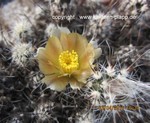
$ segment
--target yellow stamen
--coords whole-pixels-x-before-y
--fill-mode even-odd
[[[70,74],[75,70],[77,70],[79,66],[78,57],[78,55],[73,49],[70,53],[67,49],[67,51],[63,51],[59,56],[59,63],[62,68],[62,69],[65,73]]]

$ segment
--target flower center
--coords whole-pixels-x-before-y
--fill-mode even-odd
[[[67,49],[67,51],[63,51],[59,56],[59,63],[65,73],[70,74],[75,70],[77,70],[79,66],[78,57],[78,55],[73,49],[70,53]]]

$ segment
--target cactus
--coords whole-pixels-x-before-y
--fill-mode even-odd
[[[150,4],[148,0],[91,0],[80,0],[82,1],[74,0],[29,0],[31,1],[23,0],[6,1],[0,3],[0,76],[0,123],[113,123],[149,123],[150,119],[150,83],[150,54]],[[91,71],[83,70],[83,72],[77,72],[79,74],[73,78],[74,69],[65,74],[60,74],[60,77],[69,75],[69,78],[78,79],[78,84],[78,88],[76,84],[72,85],[68,82],[63,90],[59,91],[51,88],[48,84],[43,82],[43,78],[46,76],[53,76],[53,74],[47,75],[41,69],[37,56],[39,49],[46,47],[49,37],[57,36],[59,39],[62,31],[66,35],[75,32],[73,38],[63,39],[66,41],[73,41],[77,40],[76,33],[84,36],[79,40],[84,42],[86,37],[88,45],[92,46],[92,50],[89,48],[91,52],[87,54],[85,58],[90,54],[93,59],[85,62],[82,67],[88,63]],[[79,60],[79,64],[75,69],[80,68],[80,57]],[[82,79],[85,82],[80,86],[79,86]],[[98,52],[102,56],[95,56]],[[59,73],[63,71],[63,69],[59,69]],[[85,50],[79,46],[81,51]],[[55,64],[48,61],[50,65]],[[66,52],[69,54],[73,53],[69,51]],[[88,78],[84,79],[87,74]],[[58,65],[54,67],[58,69]],[[49,80],[51,84],[54,82]]]

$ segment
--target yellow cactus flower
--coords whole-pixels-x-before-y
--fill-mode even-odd
[[[101,54],[101,50],[100,48],[94,49],[93,45],[90,43],[88,43],[87,39],[77,33],[67,33],[61,32],[59,36],[51,36],[48,41],[45,48],[39,48],[37,54],[37,58],[39,63],[39,67],[41,71],[45,76],[42,81],[43,82],[47,84],[51,89],[59,91],[65,89],[66,85],[69,84],[74,89],[80,89],[85,83],[86,85],[86,79],[92,75],[93,73],[92,69],[94,60]]]

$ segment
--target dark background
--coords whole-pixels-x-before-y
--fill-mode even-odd
[[[0,0],[0,5],[4,5],[14,0]]]

